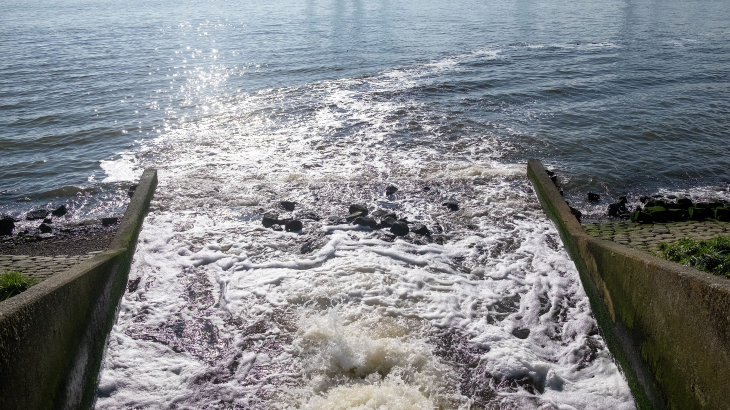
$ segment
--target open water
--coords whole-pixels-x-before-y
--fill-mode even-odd
[[[138,1],[101,1],[0,2],[0,212],[20,217],[34,207],[70,206],[67,222],[121,213],[126,205],[126,189],[147,166],[159,169],[160,186],[145,224],[100,376],[96,408],[395,409],[578,409],[635,408],[625,381],[602,340],[576,272],[551,223],[544,217],[525,177],[525,159],[535,157],[559,171],[568,200],[586,213],[598,215],[615,196],[659,193],[728,199],[730,4],[724,1],[390,1]],[[391,211],[427,226],[434,235],[397,238],[342,222],[351,202]],[[305,222],[301,234],[262,228],[261,212],[276,208],[282,199],[299,203],[291,215]],[[604,201],[593,207],[582,200],[587,191],[602,193]],[[456,199],[462,209],[451,213],[440,203]],[[400,188],[392,197],[383,193],[389,184]]]

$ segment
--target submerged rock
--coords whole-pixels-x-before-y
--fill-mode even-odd
[[[388,196],[392,195],[398,191],[398,188],[392,185],[391,185],[386,188],[386,195]]]
[[[589,192],[587,194],[587,200],[591,202],[596,202],[600,201],[600,195],[595,193]]]
[[[130,186],[130,187],[127,192],[128,196],[128,197],[132,198],[136,190],[138,185],[135,184],[135,185]]]
[[[397,236],[404,236],[408,234],[409,230],[409,228],[406,222],[402,221],[396,221],[390,228],[391,233],[392,233]]]
[[[387,216],[381,220],[381,225],[385,227],[390,227],[397,222],[397,219],[393,216]]]
[[[271,227],[272,230],[277,231],[281,231],[284,229],[278,224],[273,224]]]
[[[457,202],[455,201],[448,201],[444,203],[441,205],[448,207],[450,211],[457,211],[459,210],[459,206]]]
[[[303,226],[302,222],[298,220],[291,220],[285,223],[285,230],[288,232],[297,232],[302,230]]]
[[[65,205],[61,205],[51,212],[52,215],[58,217],[64,216],[67,213],[67,209]]]

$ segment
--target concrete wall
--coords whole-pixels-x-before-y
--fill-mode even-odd
[[[621,245],[587,236],[537,159],[528,162],[528,176],[532,182],[544,210],[557,226],[564,244],[575,263],[604,337],[625,374],[640,409],[730,409],[730,280],[718,277],[667,261]]]
[[[118,231],[109,250],[68,270],[56,274],[25,292],[0,303],[0,409],[69,409],[90,408],[95,398],[97,379],[107,336],[112,327],[118,303],[125,290],[129,269],[137,239],[145,214],[157,184],[156,170],[146,170],[120,224]]]

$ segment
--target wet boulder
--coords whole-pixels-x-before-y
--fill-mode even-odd
[[[587,200],[590,202],[596,202],[600,201],[600,195],[595,193],[589,192],[587,194]]]
[[[404,236],[408,234],[409,230],[408,224],[406,222],[402,221],[396,221],[390,228],[391,233],[392,233],[397,236]]]
[[[101,221],[103,226],[110,226],[118,223],[119,219],[120,218],[114,217],[109,217],[107,218],[102,218]]]
[[[65,205],[61,205],[51,212],[52,215],[56,217],[60,217],[65,215],[67,213],[67,209]]]
[[[42,223],[39,227],[39,231],[42,233],[51,233],[52,231],[52,227],[45,223]]]
[[[397,222],[397,219],[393,216],[387,216],[381,220],[381,225],[384,227],[390,227]]]
[[[0,236],[5,235],[12,235],[12,231],[14,230],[15,226],[15,221],[13,218],[9,217],[2,215],[4,216],[0,216]]]
[[[715,211],[715,218],[719,221],[726,222],[730,221],[730,209],[728,208],[723,207],[721,208],[716,208]]]
[[[279,203],[282,208],[289,212],[294,211],[296,204],[295,202],[287,201],[282,201]]]
[[[389,185],[386,189],[386,194],[387,196],[391,196],[392,195],[398,191],[398,188],[392,185]]]
[[[364,216],[368,215],[368,211],[367,207],[362,205],[356,204],[351,204],[348,209],[351,218],[352,217]]]
[[[377,222],[374,218],[365,216],[360,216],[362,217],[358,217],[352,222],[357,225],[369,227],[374,229],[377,228]]]
[[[429,229],[424,225],[419,223],[415,223],[411,231],[417,234],[422,235],[429,236],[431,233]]]
[[[297,232],[302,230],[303,226],[302,222],[298,220],[291,220],[285,223],[285,230],[288,232]]]
[[[693,203],[690,198],[679,198],[676,202],[677,208],[687,210],[695,205]]]
[[[689,219],[696,221],[700,221],[714,217],[714,214],[712,210],[704,207],[695,206],[688,209]],[[699,205],[701,204],[696,204]]]
[[[653,219],[651,215],[650,214],[639,209],[630,214],[630,218],[632,222],[643,224],[648,224],[653,223]]]
[[[608,206],[608,215],[614,217],[620,217],[624,215],[628,214],[628,210],[626,206],[627,201],[626,197],[620,197],[617,201],[613,203]]]
[[[44,209],[40,209],[28,212],[26,216],[26,220],[34,220],[45,219],[46,217],[49,213],[49,211]]]
[[[130,186],[130,187],[127,192],[128,196],[128,197],[132,198],[136,190],[138,185],[135,184],[135,185]]]
[[[269,228],[278,223],[278,219],[279,215],[277,213],[273,212],[266,212],[263,216],[262,223],[264,227]]]
[[[669,214],[666,208],[659,206],[655,206],[653,207],[648,207],[644,208],[644,212],[649,214],[651,217],[653,222],[657,222],[662,223],[669,221]]]
[[[459,206],[457,202],[455,201],[448,201],[442,204],[442,205],[447,207],[450,211],[457,211],[459,210]]]

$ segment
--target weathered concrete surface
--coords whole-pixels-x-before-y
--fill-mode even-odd
[[[724,222],[712,220],[694,221],[646,224],[640,224],[627,221],[582,224],[585,231],[589,236],[611,241],[647,252],[654,253],[659,252],[658,245],[663,242],[671,243],[683,238],[689,238],[697,240],[704,240],[711,239],[719,235],[730,235],[730,222]]]
[[[637,403],[639,409],[730,409],[730,280],[713,276],[694,269],[660,259],[651,255],[614,242],[605,241],[586,234],[547,175],[540,161],[531,159],[528,163],[528,175],[547,214],[555,222],[565,246],[575,263],[594,312],[609,347],[624,371]]]
[[[146,170],[126,212],[110,249],[49,278],[19,295],[0,303],[0,409],[71,409],[88,408],[92,405],[96,389],[97,378],[107,335],[112,326],[117,305],[125,289],[130,263],[144,216],[157,184],[156,170]]]

